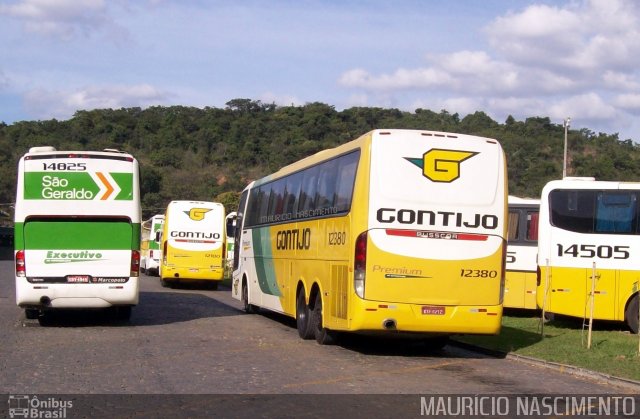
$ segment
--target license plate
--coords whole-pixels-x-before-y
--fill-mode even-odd
[[[445,307],[441,306],[422,306],[421,310],[423,315],[444,315],[445,313]]]
[[[68,283],[89,283],[90,279],[90,276],[86,275],[67,275],[66,279]]]
[[[199,270],[200,269],[194,268],[189,268],[189,271],[195,273],[197,273]]]

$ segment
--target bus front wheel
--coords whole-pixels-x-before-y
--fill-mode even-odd
[[[314,323],[311,318],[314,312],[310,311],[308,306],[306,303],[304,289],[301,288],[298,292],[296,300],[296,320],[298,333],[301,338],[307,340],[315,337]]]
[[[242,300],[244,311],[248,314],[254,314],[258,312],[258,308],[254,305],[249,303],[248,296],[248,288],[246,282],[247,281],[243,281],[242,290]]]
[[[629,303],[625,312],[625,321],[628,327],[631,329],[632,333],[637,334],[639,333],[639,294],[636,294]]]
[[[316,295],[315,303],[313,309],[313,313],[311,319],[313,326],[316,342],[322,345],[330,345],[335,343],[335,333],[331,331],[323,326],[322,317],[322,299],[319,291]]]

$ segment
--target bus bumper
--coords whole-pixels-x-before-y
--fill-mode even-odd
[[[139,278],[131,277],[128,282],[121,284],[37,284],[29,283],[24,277],[18,277],[16,281],[16,304],[22,308],[98,308],[119,305],[137,305],[139,300]]]
[[[224,268],[194,268],[182,267],[162,266],[161,271],[161,275],[163,279],[173,281],[222,281],[224,278]]]
[[[503,307],[499,305],[491,306],[441,306],[421,304],[391,303],[360,300],[350,324],[349,331],[376,331],[422,333],[451,334],[483,334],[494,335],[500,333]]]

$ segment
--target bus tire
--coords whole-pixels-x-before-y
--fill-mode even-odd
[[[256,314],[258,311],[258,307],[248,302],[248,288],[246,282],[247,281],[243,281],[242,290],[242,298],[243,308],[246,314]]]
[[[115,316],[118,321],[129,321],[131,317],[132,310],[132,306],[116,306],[115,309]]]
[[[171,288],[171,284],[166,280],[164,278],[160,278],[160,282],[162,287],[167,288]]]
[[[298,333],[302,339],[307,340],[314,338],[315,336],[314,324],[312,312],[306,302],[304,290],[302,287],[297,293],[296,304],[296,321]]]
[[[444,348],[449,342],[449,337],[447,334],[446,336],[442,336],[430,337],[425,339],[424,342],[428,349],[433,350],[440,350]]]
[[[35,308],[26,308],[25,311],[25,315],[26,319],[31,319],[29,320],[38,319],[40,313],[39,309]]]
[[[322,319],[322,299],[320,293],[321,292],[317,292],[312,314],[311,319],[312,320],[315,338],[317,343],[321,345],[331,345],[335,343],[335,333],[328,329],[323,326]]]
[[[217,290],[218,288],[218,281],[209,281],[206,285],[209,290]]]
[[[625,321],[627,325],[630,329],[633,334],[638,334],[639,328],[639,295],[637,292],[631,299],[625,311]]]

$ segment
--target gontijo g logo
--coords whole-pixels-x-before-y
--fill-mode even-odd
[[[211,209],[201,208],[193,208],[188,211],[184,211],[184,213],[188,215],[190,219],[194,220],[195,221],[199,221],[203,220],[206,213],[210,211],[211,211]]]
[[[423,175],[433,182],[440,182],[449,183],[454,181],[460,177],[460,166],[462,162],[478,154],[478,152],[438,149],[432,149],[423,154],[422,158],[415,158],[405,157],[405,159],[423,170]]]

